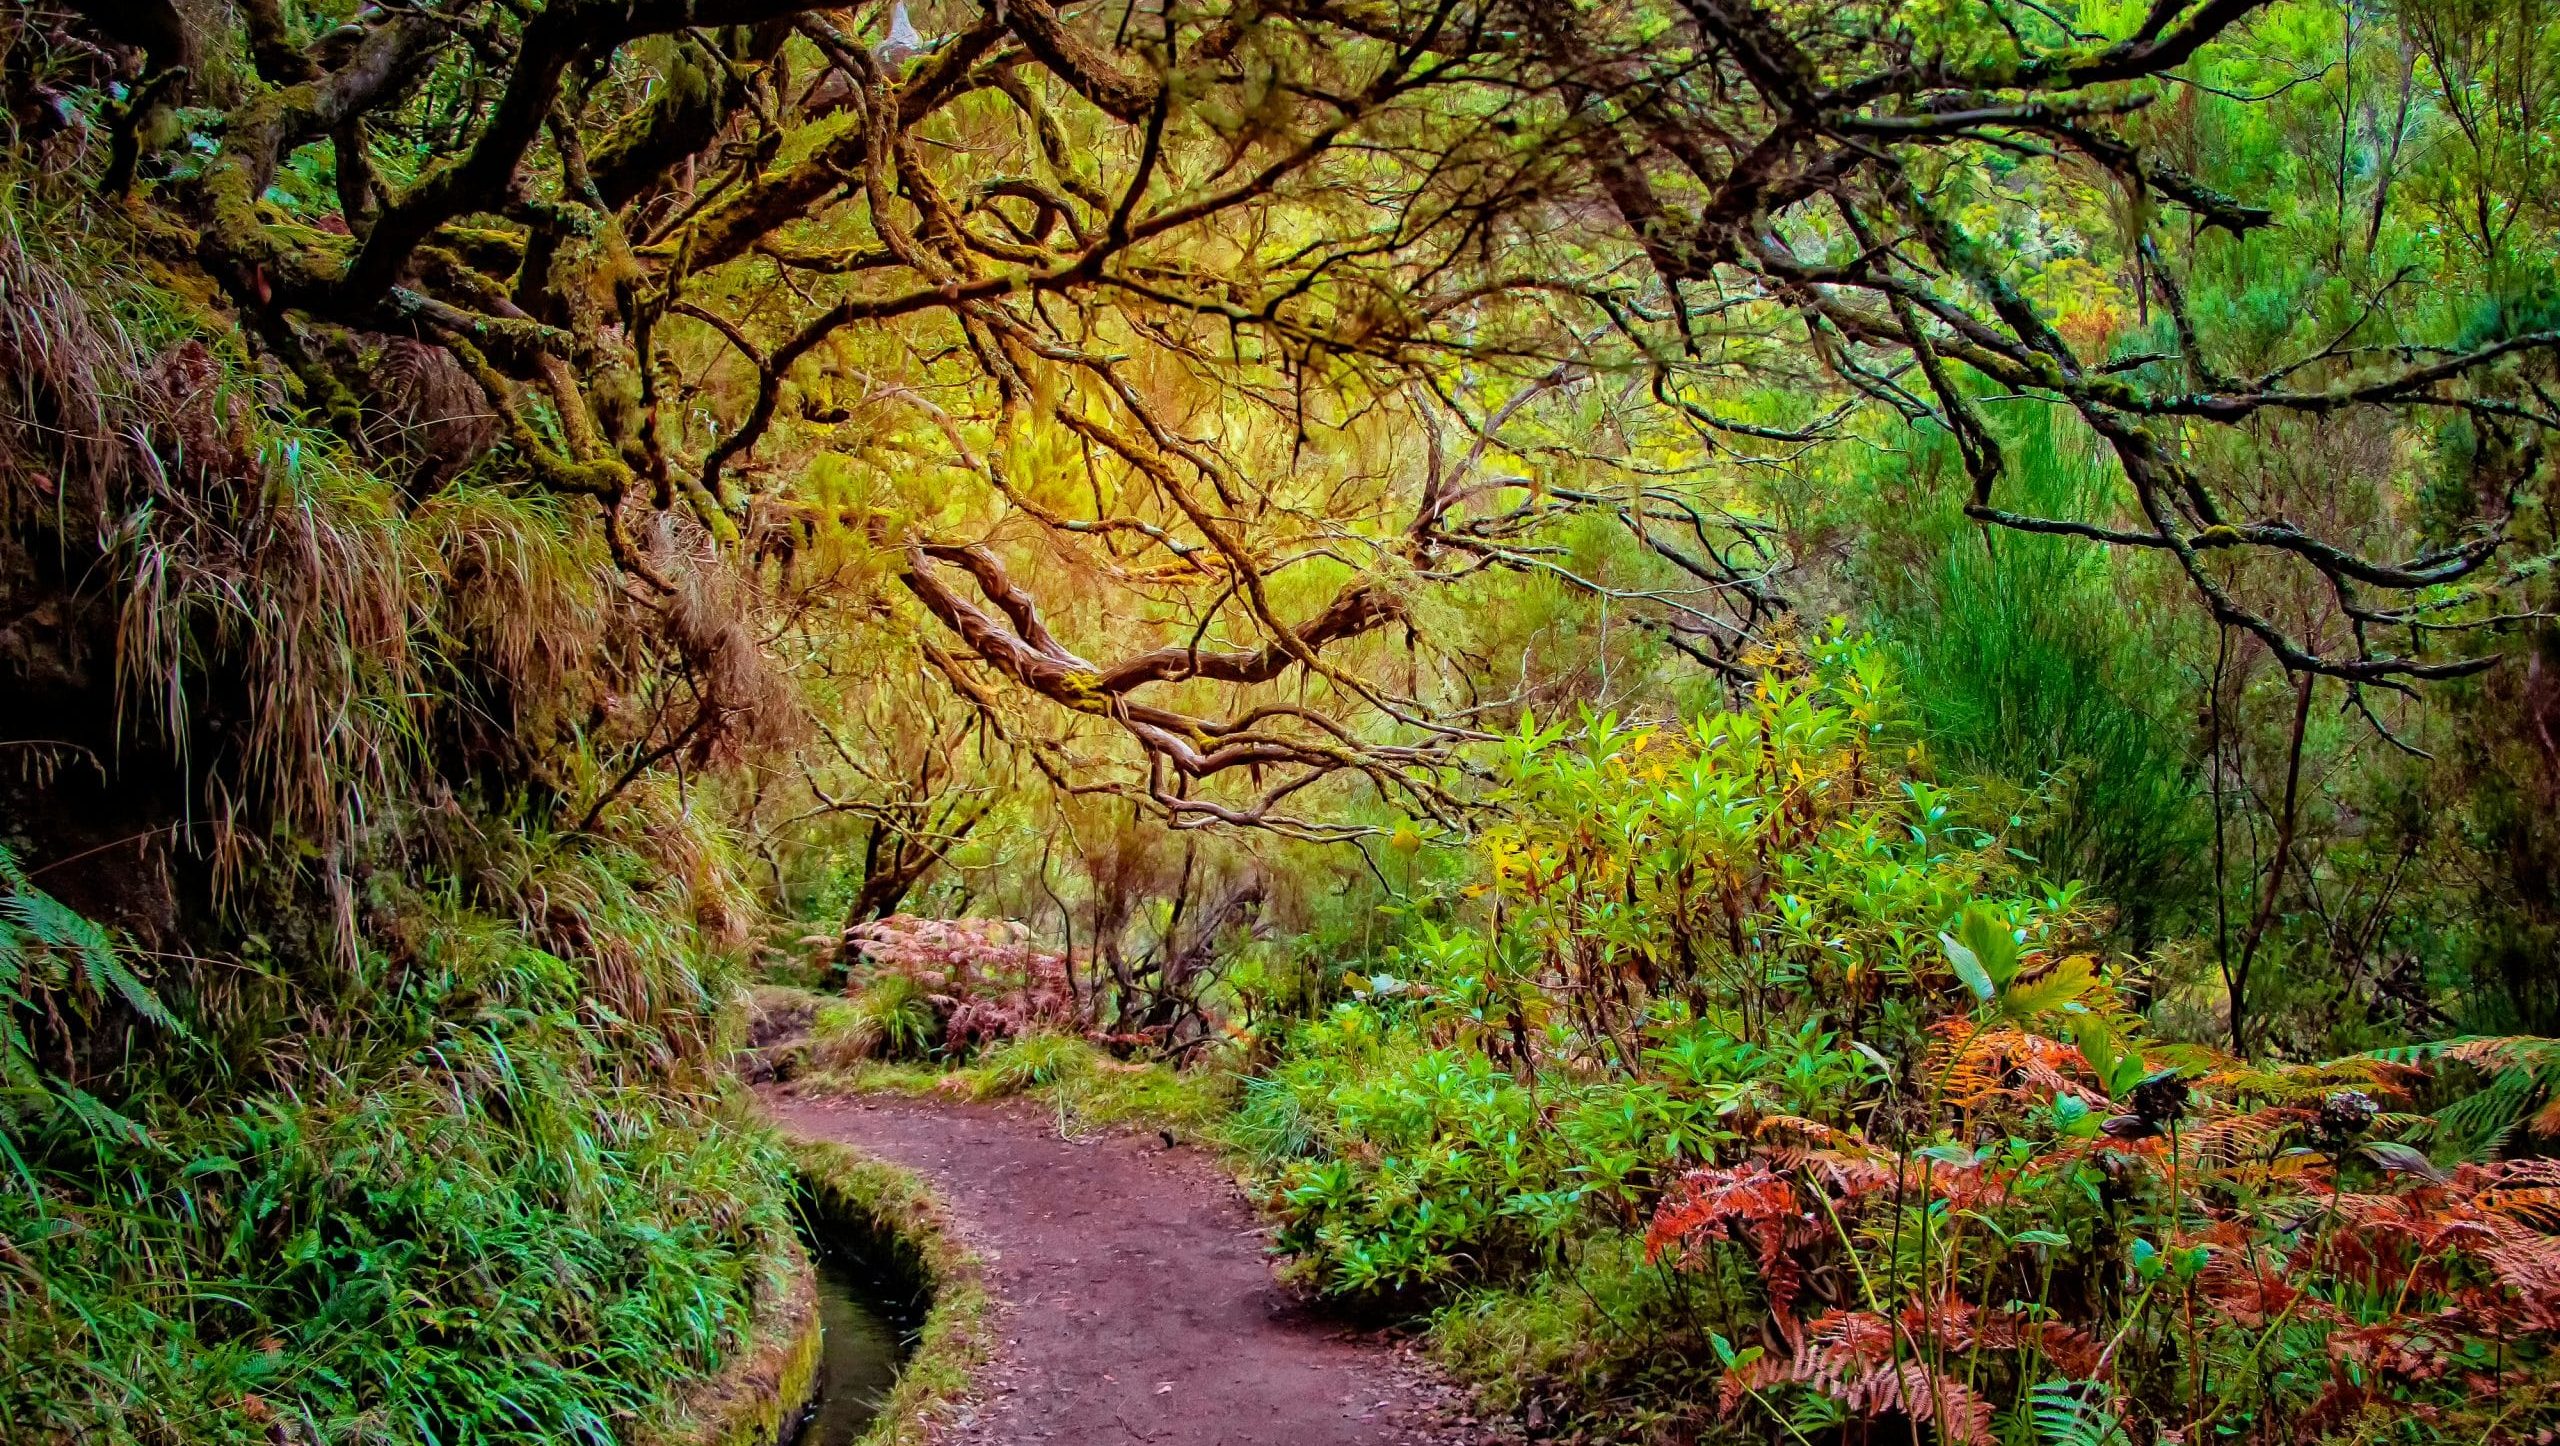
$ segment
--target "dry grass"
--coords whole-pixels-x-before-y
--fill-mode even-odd
[[[192,338],[152,337],[152,320],[182,303],[81,248],[112,223],[18,185],[0,196],[0,469],[8,505],[0,515],[24,543],[95,562],[81,582],[119,600],[114,669],[122,719],[139,736],[179,752],[210,744],[225,751],[227,767],[206,770],[216,851],[232,872],[270,825],[280,825],[334,855],[405,781],[415,746],[418,681],[414,644],[427,610],[422,571],[396,500],[331,438],[282,421],[239,362]],[[208,705],[226,717],[218,739],[200,726]]]
[[[145,495],[127,516],[113,555],[125,574],[118,675],[131,717],[157,720],[165,741],[182,751],[198,739],[188,716],[191,700],[208,689],[237,690],[246,718],[236,737],[237,766],[210,774],[222,850],[233,864],[252,847],[251,822],[278,824],[332,853],[344,847],[412,776],[418,733],[419,672],[413,644],[428,608],[406,523],[371,478],[346,470],[321,439],[268,434],[241,476],[208,470],[193,477],[173,476],[152,451]]]
[[[122,325],[88,305],[79,289],[30,237],[43,235],[50,218],[34,210],[34,198],[21,183],[0,204],[0,379],[0,521],[14,522],[28,509],[84,518],[103,512],[105,486],[132,445],[125,431],[140,381],[141,351]]]
[[[477,716],[456,721],[508,736],[527,730],[540,739],[560,735],[568,722],[561,705],[579,690],[579,680],[606,652],[612,630],[616,584],[610,559],[598,538],[577,528],[563,500],[541,492],[507,490],[468,479],[424,499],[407,519],[421,559],[431,570],[425,583],[438,602],[434,620],[439,665],[449,674],[482,680],[479,689],[447,706],[476,710]]]
[[[205,792],[191,803],[229,880],[279,837],[307,844],[334,881],[354,847],[420,788],[425,757],[438,744],[502,761],[506,773],[550,778],[571,805],[615,814],[617,832],[664,844],[715,934],[741,933],[745,905],[698,861],[690,822],[668,836],[666,810],[635,784],[664,768],[708,769],[793,742],[802,728],[795,687],[759,643],[770,598],[688,521],[660,516],[639,543],[673,593],[659,597],[616,568],[591,504],[507,487],[499,470],[480,467],[414,499],[332,434],[294,421],[282,397],[223,342],[228,323],[117,264],[113,219],[22,185],[0,191],[0,521],[23,546],[64,555],[64,570],[119,606],[114,648],[118,712],[129,737],[192,760]]]

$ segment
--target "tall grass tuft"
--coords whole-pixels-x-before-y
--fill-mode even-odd
[[[813,1022],[813,1038],[822,1062],[839,1063],[865,1059],[896,1061],[922,1060],[933,1050],[941,1030],[932,1002],[922,984],[907,975],[883,972],[849,1000],[832,1001],[819,1007]]]
[[[1878,630],[1895,655],[1924,735],[1941,763],[1967,773],[2003,779],[2044,796],[2030,808],[2026,843],[2053,875],[2082,877],[2123,904],[2125,929],[2138,947],[2159,935],[2204,885],[2195,869],[2205,826],[2194,795],[2195,741],[2179,719],[2182,681],[2169,666],[2171,622],[2147,615],[2129,563],[2072,539],[1981,531],[1949,512],[1924,534],[1927,561],[1902,587],[1884,589]],[[2005,445],[2011,462],[2003,505],[2065,517],[2104,516],[2110,481],[2104,462],[2065,438],[2038,412]]]

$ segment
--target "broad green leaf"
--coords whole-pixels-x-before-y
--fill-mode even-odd
[[[1997,992],[1994,982],[1973,951],[1950,934],[1942,932],[1939,937],[1949,963],[1961,982],[1981,1001],[1989,1002]]]
[[[2390,1141],[2374,1141],[2359,1146],[2357,1153],[2388,1172],[2414,1174],[2433,1182],[2441,1182],[2450,1178],[2423,1153],[2408,1145]]]
[[[2013,985],[2003,993],[2001,1001],[2004,1013],[2021,1020],[2059,1010],[2080,1000],[2097,982],[2093,967],[2088,957],[2076,955],[2066,959],[2032,980]]]

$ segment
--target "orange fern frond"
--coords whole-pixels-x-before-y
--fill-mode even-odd
[[[2466,1195],[2477,1189],[2490,1188],[2560,1186],[2560,1159],[2540,1158],[2525,1158],[2466,1164],[2458,1168],[2448,1188],[2458,1196]]]
[[[1940,1298],[1910,1303],[1901,1310],[1898,1321],[1907,1340],[1934,1340],[1952,1355],[1980,1348],[1993,1351],[2013,1351],[2034,1347],[2067,1376],[2084,1380],[2097,1375],[2102,1349],[2090,1334],[2057,1321],[2040,1321],[2013,1311],[1986,1310],[1972,1301]]]
[[[2441,1050],[2442,1057],[2488,1070],[2531,1069],[2560,1065],[2560,1041],[2538,1036],[2492,1036],[2454,1040]]]
[[[1873,1366],[1838,1396],[1845,1406],[1870,1418],[1897,1411],[1914,1421],[1933,1424],[1943,1440],[1962,1446],[1994,1446],[1992,1406],[1962,1382],[1934,1371],[1916,1360]]]
[[[1868,1157],[1873,1151],[1853,1132],[1794,1115],[1769,1115],[1758,1121],[1751,1132],[1758,1143],[1755,1151],[1777,1169],[1788,1172],[1814,1160]]]
[[[1850,1369],[1861,1368],[1887,1359],[1893,1354],[1896,1324],[1875,1312],[1831,1310],[1814,1320],[1808,1332],[1809,1349],[1798,1358],[1803,1364],[1794,1378],[1803,1382],[1823,1377],[1838,1385]]]
[[[1974,1109],[2004,1097],[2041,1101],[2069,1093],[2094,1105],[2108,1103],[2107,1096],[2072,1077],[2089,1073],[2086,1061],[2075,1045],[2010,1026],[1981,1027],[1960,1019],[1936,1026],[1943,1040],[1927,1065],[1932,1075],[1943,1080],[1944,1097],[1959,1108]]]
[[[2497,1280],[2518,1295],[2529,1323],[2537,1329],[2548,1329],[2560,1324],[2560,1239],[2540,1234],[2527,1234],[2485,1246],[2477,1252],[2480,1260],[2487,1265]]]
[[[2447,1375],[2464,1364],[2463,1346],[2471,1324],[2458,1308],[2427,1318],[2397,1318],[2367,1326],[2333,1332],[2327,1344],[2334,1360],[2352,1364],[2369,1373],[2393,1375],[2408,1381],[2428,1381]]]
[[[2270,1157],[2286,1134],[2316,1123],[2317,1110],[2299,1105],[2279,1105],[2227,1115],[2183,1128],[2179,1140],[2188,1158],[2200,1164],[2234,1164],[2253,1157]]]
[[[1762,1117],[1753,1128],[1756,1137],[1791,1136],[1810,1147],[1831,1147],[1850,1137],[1835,1127],[1795,1115],[1776,1114]]]
[[[2328,1318],[2334,1313],[2326,1303],[2299,1290],[2286,1277],[2283,1261],[2255,1241],[2215,1246],[2197,1277],[2198,1292],[2216,1311],[2246,1329],[2259,1329],[2282,1316],[2314,1321]]]
[[[2483,1207],[2512,1217],[2536,1228],[2547,1231],[2560,1230],[2560,1187],[2535,1186],[2525,1188],[2492,1192],[2482,1198]]]
[[[1646,1260],[1658,1261],[1676,1245],[1686,1256],[1703,1240],[1721,1238],[1752,1244],[1773,1311],[1783,1331],[1793,1329],[1792,1306],[1801,1285],[1801,1269],[1787,1253],[1805,1214],[1795,1186],[1754,1159],[1729,1168],[1695,1170],[1683,1175],[1659,1206],[1645,1236]]]
[[[2548,1137],[2560,1134],[2560,1093],[2555,1095],[2527,1120],[2527,1129],[2537,1136]]]
[[[2195,1080],[2197,1087],[2219,1096],[2247,1097],[2279,1103],[2312,1099],[2345,1087],[2395,1095],[2425,1075],[2423,1070],[2406,1062],[2369,1055],[2354,1055],[2331,1060],[2267,1066],[2229,1060]]]
[[[1828,1185],[1837,1199],[1845,1203],[1894,1189],[1896,1175],[1893,1162],[1869,1154],[1822,1150],[1809,1153],[1799,1166],[1815,1179]]]
[[[1803,1385],[1835,1399],[1845,1398],[1853,1380],[1894,1355],[1895,1325],[1874,1313],[1829,1310],[1791,1339],[1792,1355],[1762,1354],[1728,1368],[1720,1382],[1719,1397],[1722,1408],[1730,1413],[1744,1394],[1782,1384]]]
[[[1907,1203],[1926,1198],[1944,1200],[1963,1208],[1976,1208],[1997,1202],[2006,1195],[2015,1173],[1991,1168],[1980,1162],[1961,1162],[1917,1154],[1898,1157],[1846,1157],[1827,1153],[1809,1159],[1806,1165],[1832,1186],[1841,1204],[1884,1196]]]

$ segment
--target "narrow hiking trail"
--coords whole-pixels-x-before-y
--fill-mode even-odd
[[[1064,1141],[1053,1114],[1024,1104],[982,1105],[880,1096],[802,1098],[775,1092],[767,1103],[786,1133],[852,1145],[922,1173],[953,1210],[970,1242],[986,1255],[999,1307],[996,1356],[970,1411],[945,1440],[964,1443],[1056,1442],[1061,1446],[1466,1446],[1495,1439],[1464,1416],[1464,1396],[1379,1342],[1308,1312],[1271,1278],[1262,1231],[1231,1181],[1207,1154],[1120,1131]]]

